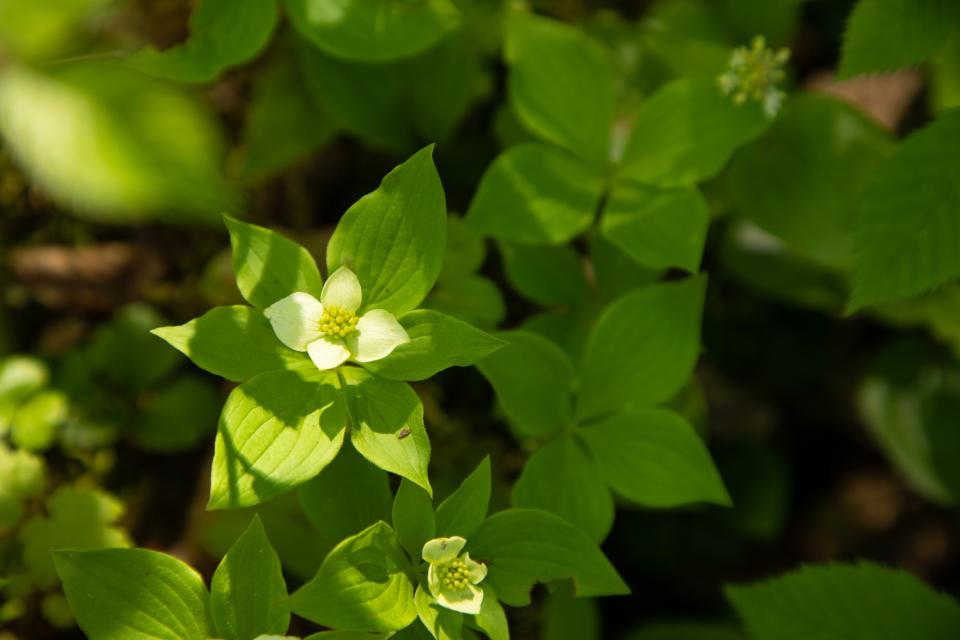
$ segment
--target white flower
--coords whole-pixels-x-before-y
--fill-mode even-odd
[[[359,363],[370,362],[387,357],[397,346],[411,341],[406,331],[390,312],[380,309],[373,309],[361,315],[356,314],[362,303],[361,285],[355,274],[345,266],[341,266],[324,283],[319,301],[307,292],[295,292],[268,307],[264,312],[280,341],[291,349],[306,353],[320,370],[333,369],[349,359]]]
[[[466,543],[465,539],[458,536],[446,538],[439,538],[428,541],[424,546],[422,552],[423,560],[429,563],[428,576],[429,589],[439,605],[458,612],[475,615],[480,612],[484,594],[483,590],[477,586],[487,575],[487,566],[470,559],[469,554],[458,555]]]

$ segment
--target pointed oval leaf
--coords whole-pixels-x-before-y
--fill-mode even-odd
[[[647,409],[622,413],[578,430],[578,435],[585,441],[597,464],[597,469],[616,492],[630,500],[649,507],[674,507],[701,501],[730,507],[730,497],[704,443],[691,425],[679,415],[667,410]]]
[[[419,306],[436,281],[442,265],[446,235],[446,205],[442,184],[432,161],[432,145],[419,151],[389,173],[376,190],[357,201],[342,217],[327,247],[327,266],[330,273],[345,264],[359,277],[363,290],[364,309],[382,308],[398,316]]]
[[[286,585],[283,575],[280,560],[267,537],[259,517],[255,515],[247,529],[234,544],[221,561],[214,574],[211,583],[211,616],[218,633],[227,640],[245,640],[261,635],[286,633],[290,620]]]
[[[487,564],[489,571],[486,580],[495,590],[501,601],[512,606],[525,606],[531,604],[530,592],[535,584],[572,579],[578,596],[622,595],[629,593],[629,589],[612,565],[587,534],[555,515],[545,511],[529,509],[511,509],[492,515],[468,542],[467,548],[472,557]]]
[[[314,578],[293,594],[290,601],[294,613],[319,624],[343,631],[362,631],[373,632],[394,631],[404,628],[416,619],[417,613],[414,601],[414,585],[405,572],[408,562],[396,534],[387,524],[380,522],[337,545],[326,558]]]
[[[104,549],[92,551],[57,551],[52,555],[67,598],[81,628],[91,640],[207,640],[213,633],[207,628],[209,596],[200,574],[169,555],[144,549]]]
[[[342,443],[347,424],[347,414],[333,372],[309,380],[291,371],[280,370],[255,376],[232,392],[223,409],[220,420],[213,463],[209,509],[252,506],[293,488],[317,475],[336,455]]]
[[[214,374],[235,382],[244,382],[258,374],[279,369],[313,366],[306,355],[287,348],[278,340],[269,322],[260,310],[245,306],[231,306],[215,307],[202,316],[180,326],[161,327],[151,331],[188,357],[199,367]]]

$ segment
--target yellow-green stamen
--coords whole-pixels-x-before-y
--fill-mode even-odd
[[[319,324],[319,328],[324,334],[336,337],[345,337],[355,330],[359,318],[355,312],[346,310],[332,306],[328,306],[324,308]]]
[[[448,589],[455,590],[460,590],[465,588],[469,582],[467,565],[460,559],[455,560],[437,567],[437,572],[443,586]]]

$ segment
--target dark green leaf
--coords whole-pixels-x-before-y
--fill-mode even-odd
[[[468,542],[467,549],[472,556],[487,563],[489,568],[487,581],[495,590],[501,601],[512,606],[525,606],[530,604],[530,591],[536,583],[548,583],[572,578],[577,596],[621,595],[629,593],[629,589],[600,550],[587,534],[553,514],[543,511],[528,509],[511,509],[492,515]]]
[[[328,550],[344,539],[359,532],[378,521],[390,520],[392,498],[388,477],[386,473],[362,457],[351,447],[347,447],[313,479],[300,486],[298,493],[300,502],[310,521],[319,533]]]
[[[411,55],[427,48],[458,26],[462,16],[453,0],[427,0],[423,2],[411,3],[400,0],[346,0],[332,4],[327,0],[286,0],[287,11],[294,26],[316,46],[337,57],[368,62],[381,62]]]
[[[620,176],[640,182],[665,187],[690,185],[712,176],[722,169],[736,149],[761,133],[769,123],[756,104],[735,105],[731,99],[723,94],[713,81],[680,79],[666,85],[650,97],[640,109],[621,162]]]
[[[862,193],[855,235],[854,279],[850,310],[856,310],[874,304],[912,296],[960,277],[960,236],[955,231],[960,223],[960,182],[956,178],[955,168],[960,162],[960,145],[954,144],[960,137],[960,110],[952,110],[906,140],[896,155],[881,165]]]
[[[532,436],[543,436],[573,424],[572,393],[576,385],[575,372],[569,358],[553,343],[539,335],[522,331],[510,331],[496,334],[508,344],[479,363],[477,367],[494,388],[499,402],[512,422],[521,433]]]
[[[950,33],[960,21],[960,6],[952,0],[860,0],[851,15],[844,40],[843,51],[840,67],[840,75],[844,77],[873,72],[892,71],[922,62],[935,53],[943,44]]]
[[[424,544],[435,536],[436,530],[435,514],[431,497],[420,487],[404,479],[401,482],[393,503],[392,514],[392,524],[402,545],[414,562],[418,562],[421,556],[421,552]]]
[[[218,633],[227,640],[248,640],[263,634],[285,634],[290,621],[290,613],[287,603],[287,591],[279,559],[268,539],[259,518],[255,516],[248,528],[234,544],[220,563],[212,578],[210,607],[211,617]]]
[[[847,269],[853,257],[853,236],[858,195],[880,161],[893,150],[890,135],[842,102],[809,94],[802,94],[790,99],[772,127],[762,136],[739,151],[731,163],[729,175],[730,193],[738,212],[786,243],[794,250],[823,264]]]
[[[561,22],[516,10],[508,19],[505,56],[509,66],[508,85],[510,103],[514,112],[528,129],[544,139],[564,147],[600,169],[608,162],[608,149],[615,108],[615,78],[613,66],[606,51],[579,30]]]
[[[710,219],[707,202],[696,188],[660,189],[628,185],[615,187],[606,204],[601,220],[601,229],[608,239],[639,263],[652,269],[681,268],[694,274],[699,268]]]
[[[622,413],[578,430],[578,434],[586,443],[596,462],[596,467],[613,489],[631,501],[650,507],[674,507],[697,502],[707,502],[727,506],[731,504],[729,496],[704,444],[692,426],[679,415],[667,410],[647,409]]]
[[[665,401],[682,388],[692,373],[700,351],[700,325],[707,278],[701,277],[648,286],[626,295],[609,305],[600,316],[591,333],[582,365],[582,386],[578,397],[577,412],[582,419],[628,406],[647,406]]]
[[[489,235],[516,242],[556,244],[565,242],[578,235],[591,225],[600,201],[604,186],[604,180],[600,172],[562,150],[540,143],[529,143],[514,147],[499,155],[487,169],[468,208],[466,220],[468,224]]]
[[[491,491],[491,470],[489,457],[485,457],[477,467],[461,484],[455,491],[440,504],[436,511],[436,535],[445,537],[460,536],[469,539],[485,520],[489,506]]]
[[[589,288],[583,259],[577,251],[565,244],[553,246],[512,244],[507,242],[501,242],[499,246],[503,255],[508,281],[523,295],[544,305],[569,304],[578,304],[587,297]]]
[[[190,37],[184,42],[163,51],[148,47],[134,54],[125,61],[127,65],[143,73],[178,82],[197,83],[211,82],[224,71],[252,59],[266,46],[272,35],[279,16],[277,0],[202,0],[190,18]]]
[[[960,606],[949,597],[938,593],[905,571],[886,568],[874,564],[862,563],[857,565],[810,566],[781,577],[747,586],[731,586],[726,589],[727,596],[744,620],[752,640],[809,640],[813,638],[842,638],[846,640],[868,640],[910,638],[923,638],[927,640],[952,640],[960,635]]]
[[[563,434],[551,440],[534,453],[527,462],[513,489],[512,496],[512,506],[540,509],[554,513],[587,533],[591,539],[599,543],[607,536],[614,522],[614,502],[599,468],[571,435]]]

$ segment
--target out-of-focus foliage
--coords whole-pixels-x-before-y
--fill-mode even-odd
[[[662,0],[592,3],[575,0],[0,0],[0,626],[0,638],[149,638],[495,640],[736,640],[958,636],[958,602],[903,571],[872,563],[828,564],[863,556],[905,568],[947,591],[956,587],[952,510],[959,496],[957,284],[960,6],[948,0]]]

